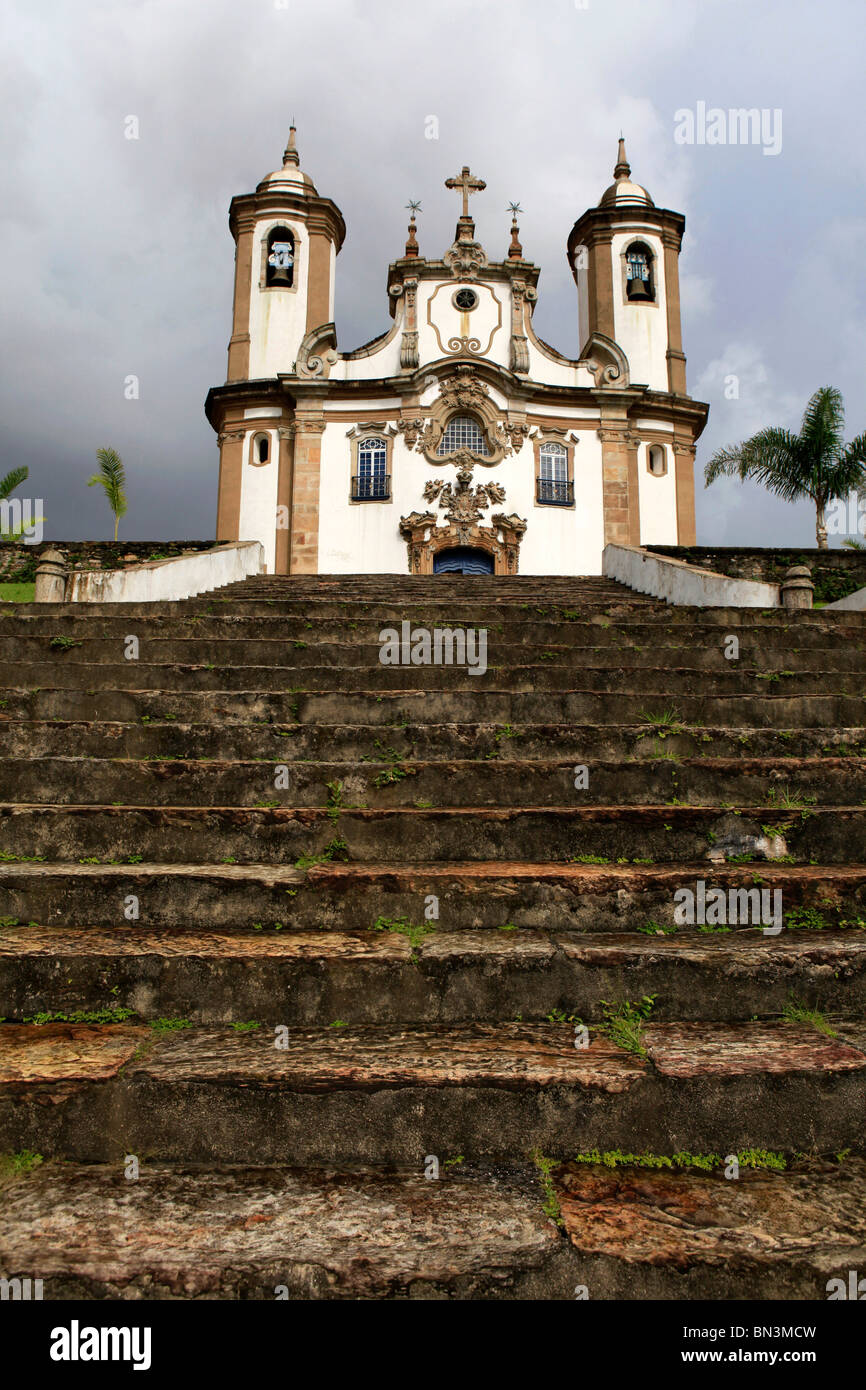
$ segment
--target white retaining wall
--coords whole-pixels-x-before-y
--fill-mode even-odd
[[[778,585],[726,577],[667,557],[657,556],[634,547],[607,544],[603,553],[603,574],[624,584],[638,592],[650,594],[674,605],[709,607],[751,607],[768,609],[780,606],[780,590]]]
[[[264,549],[259,541],[250,541],[219,546],[213,550],[130,566],[121,570],[88,572],[74,571],[68,577],[65,602],[149,602],[182,600],[264,572]]]

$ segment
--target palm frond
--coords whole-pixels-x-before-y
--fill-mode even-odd
[[[834,387],[823,387],[813,393],[806,407],[801,425],[800,438],[815,460],[824,460],[840,453],[843,447],[844,427],[844,405],[841,393]]]
[[[29,470],[27,466],[22,466],[12,470],[4,477],[0,481],[0,500],[5,500],[11,495],[12,491],[23,483],[29,477]]]

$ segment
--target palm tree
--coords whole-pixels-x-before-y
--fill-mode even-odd
[[[100,448],[95,452],[101,469],[88,480],[88,486],[102,485],[115,519],[114,541],[118,539],[119,519],[127,513],[126,481],[123,463],[116,451],[110,448]]]
[[[866,489],[866,433],[844,445],[844,407],[841,393],[833,387],[823,387],[813,394],[807,405],[799,435],[778,427],[765,428],[743,443],[718,450],[705,466],[705,483],[707,487],[720,476],[738,476],[743,481],[752,478],[789,502],[809,497],[816,506],[816,535],[818,548],[828,548],[825,514],[828,502],[846,497],[850,491]]]

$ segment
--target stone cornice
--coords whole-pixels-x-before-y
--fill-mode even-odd
[[[686,224],[685,216],[672,210],[646,206],[625,205],[599,207],[587,210],[575,223],[569,236],[567,246],[567,256],[572,269],[576,250],[581,244],[588,247],[609,241],[614,233],[631,228],[638,232],[642,229],[656,231],[661,237],[664,245],[679,251]]]
[[[284,374],[278,378],[229,383],[209,391],[204,410],[213,428],[219,431],[230,407],[247,408],[259,405],[283,405],[291,416],[297,406],[317,413],[334,401],[356,401],[360,411],[365,409],[365,400],[392,397],[407,403],[410,416],[429,415],[429,409],[416,404],[430,377],[444,378],[454,373],[456,359],[446,359],[398,377],[352,380],[310,380]],[[479,378],[507,397],[509,410],[518,412],[527,405],[543,406],[553,415],[559,407],[585,407],[622,418],[633,431],[637,417],[650,417],[672,425],[691,439],[697,439],[705,427],[710,406],[689,397],[654,391],[639,385],[620,390],[542,384],[520,379],[504,367],[482,359],[473,359],[472,368]],[[401,407],[394,408],[395,423],[400,417]]]
[[[286,190],[269,189],[251,194],[237,196],[232,199],[229,212],[229,226],[235,241],[243,231],[251,230],[260,219],[290,215],[303,222],[311,234],[324,235],[334,242],[339,253],[345,239],[346,229],[342,214],[336,204],[330,199],[293,193]]]

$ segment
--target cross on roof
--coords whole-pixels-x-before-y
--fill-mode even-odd
[[[471,194],[486,189],[486,182],[470,174],[469,166],[463,166],[460,176],[446,179],[445,184],[446,188],[461,190],[463,199],[463,210],[462,214],[464,218],[469,216],[469,210],[468,201]]]

